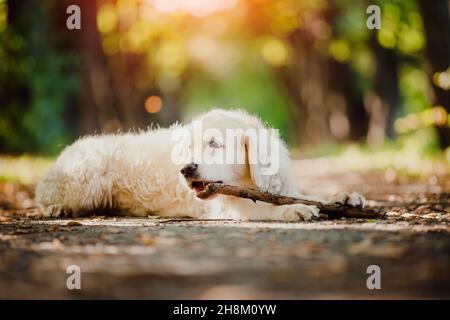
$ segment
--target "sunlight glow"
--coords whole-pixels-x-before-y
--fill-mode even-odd
[[[190,1],[182,0],[148,0],[154,7],[158,11],[164,13],[170,13],[178,11],[185,12],[189,13],[195,16],[202,17],[209,15],[216,12],[230,9],[234,7],[238,0],[224,0],[220,1],[206,0],[188,0]]]
[[[99,8],[97,15],[97,22],[98,30],[103,34],[109,33],[115,30],[116,27],[118,23],[118,18],[115,7],[114,5],[107,3],[106,3]]]
[[[262,50],[262,55],[265,60],[270,64],[274,66],[280,66],[286,64],[288,54],[287,49],[283,42],[275,38],[271,38],[263,45]]]
[[[151,96],[147,98],[145,102],[145,108],[148,113],[155,113],[159,112],[162,108],[163,105],[162,100],[159,96]]]
[[[0,32],[4,31],[6,28],[8,20],[8,7],[5,0],[0,0]]]
[[[445,71],[441,72],[437,72],[434,74],[432,79],[434,84],[439,87],[445,90],[450,90],[450,65],[449,68]]]

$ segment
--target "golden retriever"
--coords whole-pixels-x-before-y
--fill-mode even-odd
[[[251,220],[283,220],[287,221],[308,220],[318,216],[318,207],[299,204],[280,206],[238,198],[220,195],[208,200],[199,199],[207,183],[220,182],[243,187],[254,187],[275,194],[304,198],[299,192],[288,151],[276,132],[265,126],[261,120],[243,111],[215,109],[200,116],[187,125],[176,124],[168,128],[151,130],[139,133],[91,136],[84,137],[65,149],[39,182],[36,192],[36,199],[45,216],[78,216],[98,210],[113,210],[123,215],[138,216],[157,215],[165,217],[224,218]],[[340,194],[334,201],[346,202],[361,207],[363,199],[358,195]],[[210,159],[201,159],[208,155]]]

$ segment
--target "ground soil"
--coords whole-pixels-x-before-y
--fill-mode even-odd
[[[382,208],[387,214],[385,220],[345,219],[298,223],[218,220],[217,221],[150,218],[127,218],[111,216],[96,216],[79,219],[43,219],[33,203],[33,186],[9,182],[0,183],[0,298],[66,298],[235,299],[258,298],[266,299],[337,298],[450,298],[450,178],[445,176],[416,177],[404,176],[392,171],[340,172],[320,172],[312,170],[307,174],[298,174],[305,193],[325,196],[340,191],[357,191],[365,195],[370,206]],[[368,290],[366,283],[368,277],[367,268],[371,265],[378,265],[381,270],[381,290]],[[81,270],[81,290],[67,290],[68,265],[78,265]]]

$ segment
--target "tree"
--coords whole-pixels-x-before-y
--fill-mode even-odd
[[[371,122],[368,134],[368,140],[369,144],[379,144],[383,142],[386,135],[392,139],[394,135],[393,125],[395,112],[398,107],[399,102],[398,71],[398,62],[395,50],[385,48],[381,46],[376,37],[375,31],[370,39],[370,45],[375,57],[375,61],[376,67],[373,82],[373,94],[369,95],[369,100],[368,105],[370,109],[371,118]]]
[[[432,79],[435,73],[445,71],[450,65],[450,24],[448,0],[436,0],[432,2],[425,0],[420,0],[419,2],[425,29],[426,39],[426,56],[429,63],[428,71]],[[450,91],[440,87],[433,81],[432,86],[434,94],[434,104],[441,106],[446,110],[447,114],[450,114]],[[450,128],[447,120],[443,125],[437,126],[440,145],[443,149],[450,146]]]

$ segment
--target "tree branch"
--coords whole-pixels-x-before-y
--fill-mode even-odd
[[[211,183],[197,196],[202,199],[206,199],[216,194],[221,194],[250,199],[254,201],[259,201],[271,203],[275,205],[283,205],[298,204],[312,205],[317,207],[321,213],[325,214],[331,217],[365,218],[369,219],[374,218],[383,218],[384,214],[380,210],[372,208],[360,208],[352,206],[348,204],[332,203],[324,203],[317,201],[308,200],[278,195],[274,195],[266,192],[262,192],[253,188],[245,188],[217,183]]]

